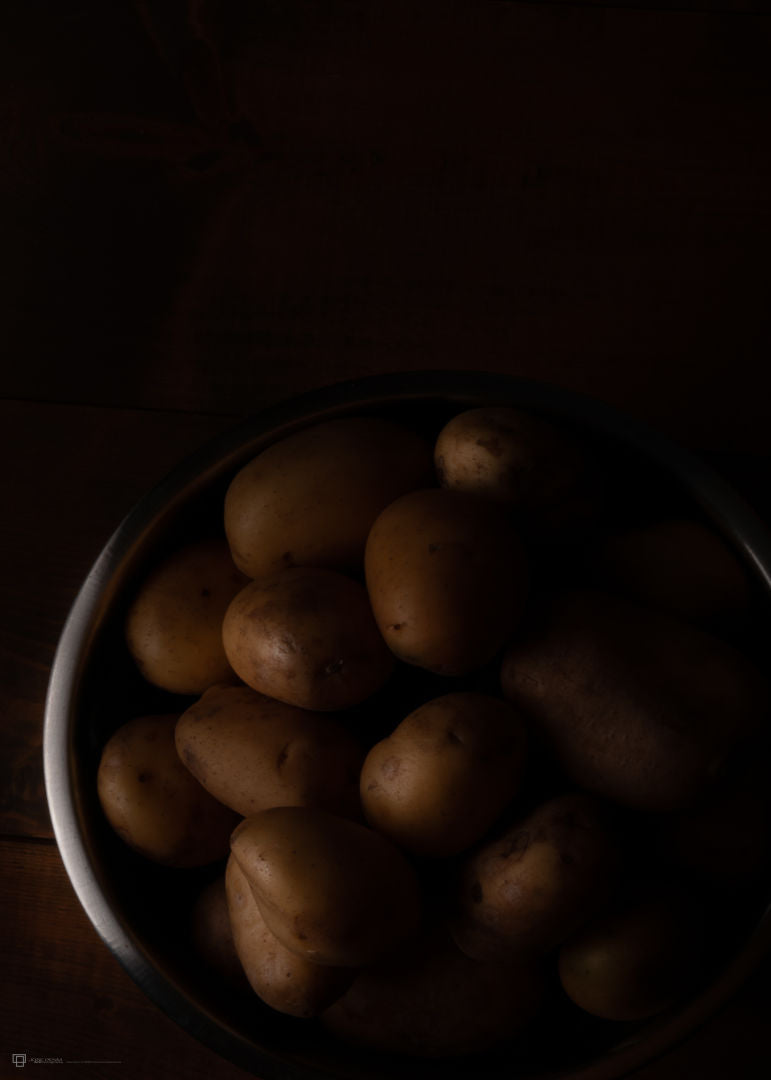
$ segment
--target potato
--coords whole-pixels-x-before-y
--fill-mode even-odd
[[[361,774],[361,800],[368,823],[404,849],[426,856],[452,856],[466,849],[478,840],[518,791],[524,770],[527,731],[517,711],[500,699],[473,692],[454,692],[433,699],[412,712],[398,725],[391,735],[375,745],[366,757]]]
[[[433,481],[430,445],[414,433],[375,416],[334,419],[297,432],[265,449],[234,477],[225,499],[225,528],[235,562],[243,572],[254,579],[293,566],[318,566],[351,571],[360,566],[368,531],[379,512],[399,495]]]
[[[228,855],[230,834],[241,818],[212,797],[185,768],[176,752],[174,733],[177,718],[175,714],[139,717],[129,721],[114,733],[103,749],[97,775],[98,796],[108,821],[126,843],[147,858],[176,867],[202,866]]]
[[[704,945],[704,932],[700,904],[678,886],[659,884],[642,895],[623,902],[594,920],[561,948],[559,955],[559,973],[563,988],[574,1003],[587,1012],[605,1019],[620,1021],[642,1020],[654,1015],[676,1001],[702,967],[698,957]]]
[[[178,694],[199,694],[217,682],[235,680],[223,648],[221,634],[222,621],[228,604],[248,580],[235,568],[225,540],[204,540],[177,551],[156,568],[143,583],[128,611],[125,630],[128,648],[146,679],[155,685]]]
[[[324,1027],[343,1040],[383,1052],[409,1054],[426,1058],[481,1052],[519,1033],[535,1016],[543,1000],[545,979],[539,966],[529,962],[484,964],[467,959],[440,930],[432,930],[398,954],[359,974],[348,992],[320,1016]]]
[[[492,660],[518,622],[523,608],[527,589],[527,572],[524,548],[502,509],[496,504],[474,495],[428,488],[402,496],[385,509],[376,520],[368,537],[365,555],[366,582],[377,625],[392,652],[403,661],[444,675],[464,675]]]
[[[244,874],[232,854],[227,863],[225,879],[228,911],[237,958],[254,992],[273,1009],[297,1017],[312,1017],[330,1005],[346,991],[356,974],[356,969],[325,966],[310,961],[285,948],[267,927]]]
[[[582,793],[568,793],[543,803],[473,852],[462,862],[454,909],[448,922],[453,938],[461,950],[473,959],[494,962],[499,958],[544,953],[563,942],[600,907],[607,897],[619,865],[615,841],[608,828],[605,810],[597,801]]]
[[[243,988],[247,985],[242,965],[235,948],[228,910],[224,875],[220,875],[203,888],[195,900],[191,915],[191,936],[194,948],[209,968],[217,973],[235,988]]]
[[[583,447],[567,433],[543,419],[511,407],[481,407],[459,413],[446,424],[436,440],[434,454],[437,473],[443,487],[495,499],[514,507],[522,526],[530,535],[557,540],[572,535],[597,515],[602,502],[602,485],[597,467]]]
[[[617,803],[642,810],[666,812],[685,808],[703,795],[769,712],[768,683],[738,650],[708,633],[664,613],[620,601],[592,590],[579,590],[558,598],[531,632],[513,642],[504,657],[501,680],[505,696],[530,716],[534,732],[547,743],[560,765],[576,784]]]
[[[226,611],[222,629],[225,652],[234,670],[249,687],[278,700],[306,709],[325,711],[343,709],[365,700],[385,683],[393,668],[393,660],[377,628],[365,589],[357,582],[336,571],[318,568],[294,568],[249,584],[235,597]]]
[[[387,838],[359,824],[314,808],[280,807],[263,811],[244,820],[232,834],[231,850],[247,878],[267,926],[287,949],[313,962],[338,966],[358,966],[369,964],[416,930],[420,911],[419,887],[413,870],[399,850]]]
[[[270,807],[285,805],[318,806],[345,816],[360,817],[359,774],[365,749],[330,715],[322,716],[266,697],[246,687],[219,686],[211,688],[178,719],[175,733],[177,750],[182,761],[206,790],[244,817]]]
[[[673,518],[612,533],[600,547],[593,561],[593,568],[599,585],[628,598],[710,627],[729,629],[740,627],[747,618],[751,605],[749,578],[740,560],[717,533],[699,522],[683,518]]]

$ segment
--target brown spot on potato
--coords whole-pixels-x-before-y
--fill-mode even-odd
[[[276,759],[276,766],[278,771],[280,771],[285,763],[288,757],[290,743],[288,741],[281,749]]]
[[[206,598],[207,598],[212,595],[210,589],[203,587],[200,592],[201,597]]]
[[[478,438],[475,443],[495,457],[500,458],[504,452],[500,440],[496,437],[491,437],[487,438]]]
[[[389,625],[386,629],[397,631],[401,630],[406,624],[402,622],[397,622],[399,623],[394,623]]]
[[[295,565],[293,553],[290,551],[284,551],[281,556],[281,561],[287,566],[293,566]]]
[[[324,667],[323,672],[325,676],[330,676],[338,674],[341,672],[344,665],[343,658],[328,662]]]
[[[386,759],[381,766],[381,774],[387,779],[394,779],[398,774],[401,768],[401,762],[399,758],[393,756]]]
[[[458,745],[463,745],[463,741],[454,730],[448,729],[445,734],[446,740],[447,742]]]
[[[137,778],[139,783],[147,783],[153,779],[153,773],[147,770],[142,770],[144,771],[140,771]]]

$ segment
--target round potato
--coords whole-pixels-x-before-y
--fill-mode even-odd
[[[328,1007],[346,991],[356,974],[356,969],[325,966],[315,963],[285,948],[268,928],[252,893],[247,879],[233,855],[227,862],[225,881],[229,918],[236,957],[252,989],[266,1004],[280,1012],[299,1017],[312,1017]]]
[[[497,504],[473,495],[430,488],[402,496],[385,509],[376,520],[367,540],[365,559],[366,582],[377,625],[392,652],[403,661],[444,675],[464,675],[491,661],[521,617],[527,590],[527,570],[524,549],[505,512]]]
[[[436,441],[434,454],[437,473],[443,487],[496,499],[513,507],[522,526],[530,534],[557,540],[569,536],[596,516],[602,503],[602,486],[597,466],[577,441],[546,420],[511,407],[483,407],[465,411],[452,418],[441,431]]]
[[[145,678],[155,685],[178,694],[200,694],[212,684],[235,679],[222,646],[221,626],[225,612],[230,602],[247,580],[234,566],[226,541],[213,539],[200,542],[177,551],[156,568],[143,583],[128,612],[125,631],[128,648]]]
[[[504,695],[529,715],[532,728],[547,744],[568,776],[580,787],[634,809],[664,812],[685,809],[708,791],[732,757],[768,717],[771,698],[766,680],[736,648],[690,624],[658,611],[622,601],[592,590],[579,590],[557,598],[528,632],[512,642],[504,657],[501,678]]]
[[[228,854],[230,834],[240,820],[239,816],[212,797],[181,763],[176,750],[174,736],[177,714],[135,718],[119,728],[108,741],[102,753],[97,776],[98,796],[107,819],[118,834],[128,845],[147,858],[176,867],[203,866]]]
[[[375,624],[365,589],[357,582],[336,571],[307,567],[290,569],[247,585],[232,601],[226,613],[222,629],[225,652],[234,670],[252,689],[286,703],[310,710],[331,711],[358,704],[381,687],[392,672],[393,660]]]
[[[440,929],[434,929],[394,956],[359,974],[348,992],[320,1016],[325,1028],[345,1041],[380,1051],[427,1058],[482,1052],[520,1032],[536,1016],[544,996],[545,977],[539,966],[524,960],[517,963],[478,963],[463,955]]]
[[[314,808],[278,807],[249,817],[232,833],[231,850],[247,878],[267,926],[287,949],[315,963],[349,967],[368,965],[416,930],[420,912],[420,892],[415,874],[403,855],[387,838],[359,824]]]
[[[205,789],[216,798],[245,817],[275,805],[319,806],[344,816],[361,817],[359,774],[365,749],[331,716],[314,713],[268,698],[246,687],[219,686],[210,688],[177,722],[175,736],[179,757]]]
[[[452,936],[463,952],[474,959],[493,962],[500,957],[545,953],[563,942],[605,902],[617,870],[618,858],[615,842],[608,829],[604,808],[594,799],[581,793],[571,793],[552,799],[538,807],[467,857],[461,868],[455,906],[449,923]]]
[[[525,726],[517,711],[500,699],[477,693],[456,691],[428,702],[409,714],[388,737],[376,744],[368,753],[361,772],[360,790],[364,813],[370,825],[408,851],[427,856],[452,856],[476,843],[518,791],[524,771],[527,738]]]
[[[251,578],[266,576],[291,566],[318,566],[350,571],[360,567],[367,534],[378,513],[399,495],[432,481],[431,448],[419,435],[375,416],[333,419],[293,434],[267,448],[237,474],[228,489],[225,502],[225,527],[235,563]]]
[[[659,884],[642,895],[615,905],[613,909],[594,920],[561,948],[559,955],[559,973],[563,988],[572,1001],[585,1011],[605,1019],[620,1021],[642,1020],[654,1015],[674,1002],[703,967],[698,960],[704,943],[704,929],[700,901],[684,892],[680,886]]]

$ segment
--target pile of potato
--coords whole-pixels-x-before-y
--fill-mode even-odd
[[[755,766],[764,747],[771,696],[767,682],[737,642],[752,613],[752,591],[743,567],[719,537],[695,519],[616,520],[613,485],[582,442],[546,420],[505,406],[459,411],[430,440],[378,416],[346,417],[311,426],[270,445],[233,477],[224,504],[225,537],[192,541],[155,566],[132,601],[126,623],[127,646],[147,682],[184,697],[173,715],[139,716],[115,731],[102,753],[97,788],[106,817],[124,841],[148,859],[182,868],[228,863],[194,903],[194,940],[203,960],[283,1014],[313,1017],[344,1040],[384,1050],[434,1057],[483,1050],[527,1028],[557,999],[594,1017],[623,1021],[651,1017],[687,991],[720,918],[721,897],[749,888],[766,863],[766,795]]]

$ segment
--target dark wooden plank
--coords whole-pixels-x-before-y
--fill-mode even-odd
[[[223,145],[208,147],[186,111],[160,92],[156,112],[146,92],[121,105],[125,63],[103,103],[95,65],[76,96],[80,68],[53,34],[46,47],[60,58],[30,101],[32,83],[18,59],[17,128],[46,153],[28,153],[3,204],[13,213],[3,240],[12,266],[3,319],[10,347],[2,392],[9,396],[84,401],[234,413],[309,386],[387,369],[480,367],[543,378],[612,400],[697,444],[751,451],[768,449],[769,339],[764,264],[771,241],[771,149],[766,131],[771,95],[771,20],[727,14],[496,3],[290,3],[227,7],[220,54],[240,121]],[[106,19],[90,49],[119,49]]]
[[[228,419],[186,414],[47,405],[0,401],[0,460],[4,460],[0,548],[4,556],[0,573],[0,797],[0,834],[52,835],[43,796],[41,749],[43,706],[50,662],[70,604],[98,552],[136,500],[159,481],[179,460],[229,425]]]
[[[55,1070],[56,1076],[72,1080],[88,1077],[97,1080],[173,1078],[188,1080],[241,1080],[248,1074],[219,1058],[171,1021],[142,993],[102,943],[71,888],[55,844],[0,840],[0,932],[3,996],[0,1076],[46,1074],[55,1067],[30,1063],[18,1075],[11,1065],[11,1053],[65,1059]],[[67,1062],[117,1061],[121,1064],[67,1064]]]

